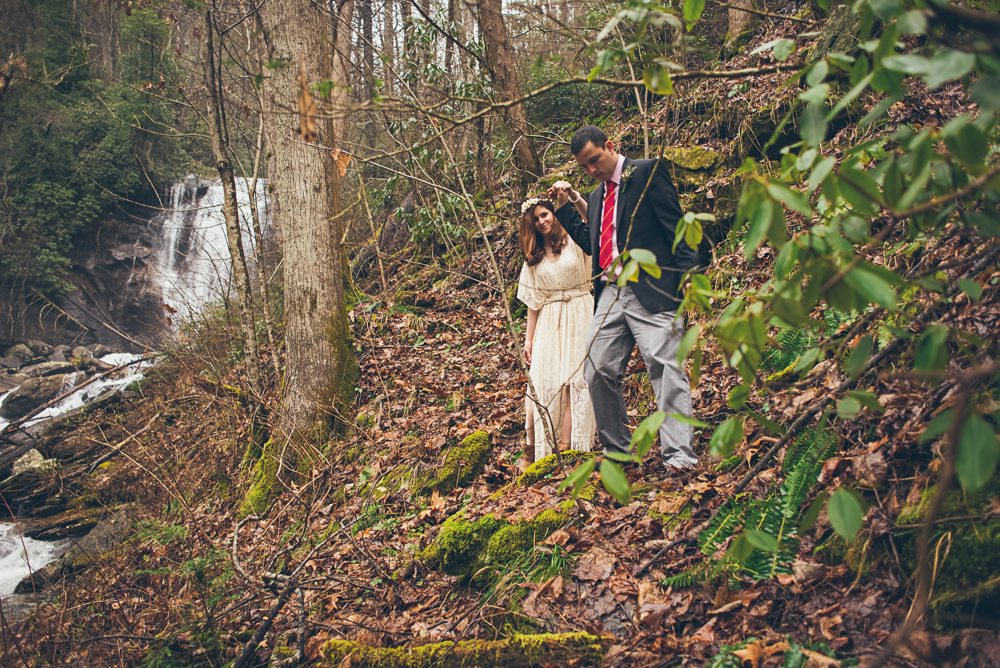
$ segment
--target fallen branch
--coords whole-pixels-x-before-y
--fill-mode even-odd
[[[573,661],[583,665],[602,666],[605,648],[614,640],[608,637],[603,638],[583,632],[560,634],[530,635],[515,634],[507,639],[498,641],[480,641],[444,642],[409,648],[380,649],[342,640],[330,640],[321,649],[322,658],[318,666],[333,668],[352,666],[364,666],[368,668],[384,668],[404,666],[408,668],[447,668],[473,665],[514,667],[547,664],[565,665]]]

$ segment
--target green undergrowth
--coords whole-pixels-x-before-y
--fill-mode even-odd
[[[776,372],[769,380],[783,376],[792,370],[799,359],[807,350],[815,346],[821,338],[821,334],[810,329],[787,327],[779,330],[774,337],[781,348],[768,349],[762,356],[760,367],[767,371]],[[836,333],[841,326],[855,318],[854,314],[846,314],[832,308],[828,308],[823,313],[822,324],[822,337],[828,337]]]
[[[733,574],[739,572],[754,579],[770,579],[779,574],[789,574],[799,551],[799,523],[803,520],[802,507],[818,477],[824,462],[836,453],[838,444],[836,436],[821,423],[817,428],[806,431],[794,441],[787,451],[782,466],[785,479],[778,487],[774,488],[762,499],[745,492],[726,501],[708,526],[698,534],[699,551],[709,559],[704,562],[663,581],[664,586],[684,586],[716,578],[723,573]],[[741,558],[735,557],[729,549],[730,538],[749,530],[770,536],[778,548],[773,550],[755,549]],[[720,560],[714,557],[721,552],[725,555]]]
[[[435,541],[419,556],[424,562],[434,564],[444,572],[479,586],[486,586],[495,581],[508,568],[569,520],[574,504],[573,499],[567,498],[557,508],[543,511],[531,520],[511,522],[491,514],[472,520],[468,519],[465,509],[448,518],[443,525]],[[533,463],[514,485],[521,487],[530,486],[552,475],[559,465],[554,454]],[[593,456],[593,453],[571,452],[563,454],[564,464],[568,467]],[[581,491],[580,498],[591,499],[597,488],[592,483]],[[509,488],[503,488],[494,497],[502,496]]]
[[[936,559],[937,567],[930,607],[936,614],[965,616],[988,610],[1000,610],[1000,517],[988,521],[972,520],[953,522],[940,522],[935,525],[931,538],[932,559]],[[957,487],[949,490],[938,514],[939,519],[958,517],[983,517],[990,511],[990,499],[1000,498],[1000,474],[996,474],[984,487],[968,495]],[[922,491],[919,503],[903,507],[896,524],[903,526],[923,523],[937,489],[935,484]],[[911,572],[915,572],[917,565],[917,542],[920,529],[915,528],[896,535],[902,565]]]

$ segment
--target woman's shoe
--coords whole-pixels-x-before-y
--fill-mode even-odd
[[[569,442],[560,441],[557,443],[557,447],[560,453],[569,451],[571,448],[571,443]]]
[[[529,466],[535,462],[535,449],[534,444],[526,442],[523,448],[523,455],[519,463],[519,469],[521,473],[525,472]]]

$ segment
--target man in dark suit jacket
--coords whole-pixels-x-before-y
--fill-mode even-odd
[[[584,368],[597,420],[598,436],[606,451],[628,452],[632,434],[620,383],[636,343],[643,356],[660,411],[692,415],[690,383],[683,368],[677,364],[676,353],[685,330],[676,312],[680,302],[680,286],[685,273],[698,265],[698,253],[683,241],[673,250],[677,224],[682,215],[677,195],[665,165],[654,160],[633,160],[617,153],[605,133],[593,125],[579,128],[571,142],[571,153],[588,174],[601,183],[585,199],[565,181],[556,182],[549,193],[559,207],[555,215],[572,238],[593,259],[595,314],[588,332],[588,352]],[[668,417],[660,428],[661,454],[669,470],[688,470],[699,464],[692,448],[693,427]],[[619,288],[615,281],[621,270],[620,262],[609,278],[608,267],[625,250],[641,249],[653,252],[662,271],[659,279],[640,269],[638,281]]]

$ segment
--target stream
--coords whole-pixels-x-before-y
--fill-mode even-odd
[[[71,543],[69,539],[51,542],[22,537],[14,521],[0,522],[0,597],[5,598],[11,595],[19,582],[32,571],[36,570],[50,563],[64,553]],[[24,425],[29,426],[58,416],[83,406],[107,391],[121,389],[143,377],[142,370],[152,365],[153,361],[146,361],[94,382],[68,396],[58,403],[41,412]],[[138,359],[140,355],[128,353],[112,353],[101,358],[102,362],[116,366]],[[8,420],[0,418],[0,432],[9,424]],[[0,396],[0,404],[12,392],[17,388]]]

